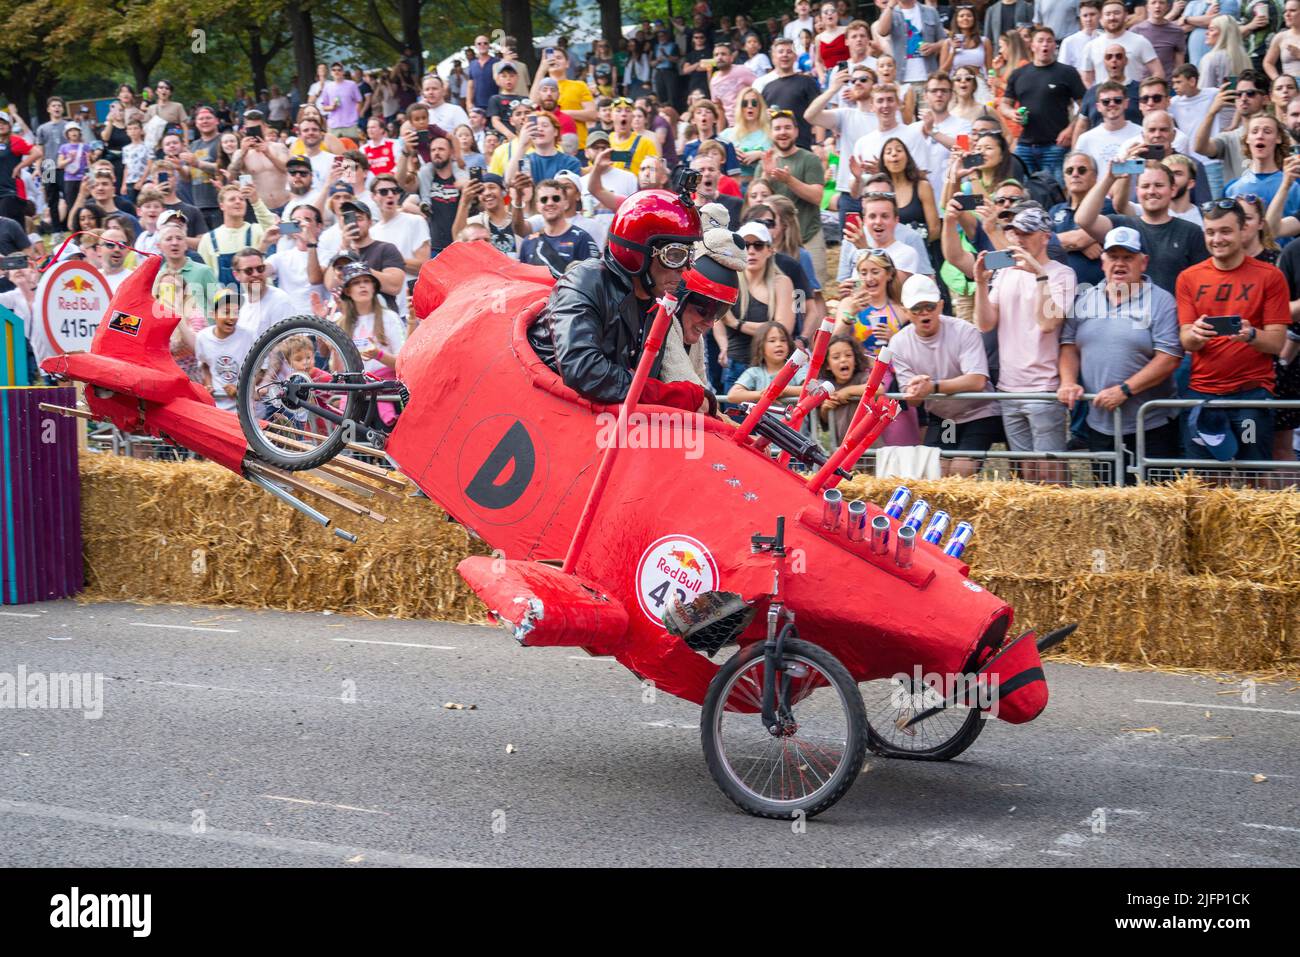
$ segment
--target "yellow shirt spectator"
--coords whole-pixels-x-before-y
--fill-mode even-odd
[[[610,133],[611,160],[614,166],[632,173],[635,175],[640,168],[642,161],[648,157],[654,157],[659,155],[658,145],[653,134],[630,132],[626,138],[620,139],[615,132]]]
[[[594,106],[594,98],[592,92],[585,82],[574,80],[565,79],[559,81],[559,95],[557,103],[559,110],[580,110]],[[586,124],[582,121],[575,120],[580,149],[584,149],[586,142]]]

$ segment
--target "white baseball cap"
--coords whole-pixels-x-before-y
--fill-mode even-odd
[[[771,234],[768,228],[762,223],[752,221],[742,225],[736,234],[743,238],[754,238],[770,245],[772,242]]]
[[[1135,253],[1143,253],[1141,234],[1135,228],[1123,226],[1113,228],[1105,235],[1103,243],[1103,250],[1108,251],[1113,248],[1120,247]]]
[[[907,279],[902,288],[901,295],[901,300],[904,307],[910,310],[920,303],[938,303],[943,300],[939,289],[933,279],[923,274],[914,274]]]

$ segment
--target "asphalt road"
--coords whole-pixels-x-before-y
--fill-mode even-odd
[[[1292,681],[1259,686],[1253,703],[1211,678],[1048,664],[1051,703],[1042,718],[1021,727],[995,721],[958,761],[934,764],[868,758],[868,767],[843,801],[796,833],[791,824],[747,818],[716,789],[703,764],[696,707],[661,694],[645,702],[639,683],[617,664],[570,649],[522,649],[496,629],[310,614],[58,602],[0,612],[0,674],[102,673],[102,718],[88,719],[75,709],[0,710],[0,866],[753,865],[1295,866],[1300,863],[1300,695]],[[477,707],[448,711],[448,701]]]

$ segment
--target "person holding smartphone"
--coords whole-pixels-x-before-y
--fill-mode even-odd
[[[1204,236],[1211,258],[1183,272],[1177,279],[1176,292],[1181,344],[1192,356],[1190,384],[1184,395],[1188,398],[1254,400],[1273,398],[1276,380],[1273,358],[1283,350],[1290,318],[1290,293],[1285,276],[1275,267],[1247,255],[1244,246],[1245,215],[1236,200],[1222,199],[1203,204]],[[1265,408],[1211,410],[1224,416],[1238,445],[1234,458],[1247,461],[1273,459],[1273,413]],[[1191,414],[1184,436],[1185,452],[1188,458],[1211,459],[1214,454],[1198,439]]]

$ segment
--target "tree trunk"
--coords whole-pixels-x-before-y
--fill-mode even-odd
[[[315,47],[314,28],[308,0],[289,0],[284,10],[291,30],[294,59],[297,76],[297,86],[302,102],[306,102],[309,88],[314,79],[316,58]]]
[[[404,46],[408,46],[414,53],[419,65],[416,76],[422,76],[424,65],[420,26],[421,10],[425,0],[399,0],[398,5],[402,41]],[[398,55],[402,55],[402,50],[398,49]]]
[[[622,40],[620,4],[619,0],[600,0],[601,22],[602,36],[609,45],[611,50],[618,50],[621,46]]]
[[[248,30],[248,56],[252,76],[254,98],[263,89],[268,88],[266,71],[270,58],[263,48],[261,30],[256,26],[250,26]]]
[[[518,43],[518,51],[520,59],[527,64],[531,73],[535,76],[538,63],[534,42],[534,36],[530,0],[500,0],[502,25],[506,35],[515,37]]]
[[[133,73],[136,90],[149,85],[149,78],[153,69],[161,59],[164,51],[163,42],[160,38],[152,51],[147,54],[136,41],[127,42],[124,46]]]

